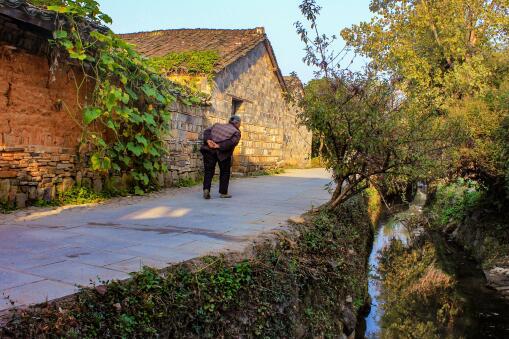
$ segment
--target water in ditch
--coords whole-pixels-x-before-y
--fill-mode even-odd
[[[455,278],[454,293],[461,301],[462,308],[460,314],[451,326],[453,330],[446,336],[452,338],[509,338],[509,303],[501,298],[497,293],[486,287],[486,280],[480,266],[475,262],[455,244],[448,241],[438,234],[433,234],[429,236],[434,247],[437,251],[439,260],[438,264]],[[366,338],[386,338],[394,336],[386,334],[384,326],[388,325],[386,320],[382,321],[384,315],[382,306],[383,300],[381,296],[383,285],[376,273],[380,263],[379,253],[385,246],[389,245],[392,239],[399,239],[406,245],[409,241],[409,234],[401,221],[411,214],[421,213],[426,200],[425,194],[419,191],[414,201],[408,210],[397,214],[381,223],[375,237],[372,252],[369,259],[371,271],[369,282],[369,291],[371,299],[371,309],[366,319]],[[402,338],[419,338],[424,336],[413,333],[403,333]],[[429,319],[423,319],[423,323],[428,322],[435,317],[429,317]],[[437,336],[428,336],[432,338]]]

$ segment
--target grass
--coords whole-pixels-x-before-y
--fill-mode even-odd
[[[118,195],[110,192],[106,192],[96,193],[92,189],[85,187],[74,187],[64,192],[59,194],[58,194],[56,198],[50,201],[39,199],[34,202],[32,206],[41,207],[57,206],[74,205],[79,205],[102,202],[112,197]]]
[[[486,193],[475,181],[460,180],[454,183],[438,186],[436,194],[427,210],[431,220],[431,226],[436,230],[443,232],[450,232],[455,229],[455,240],[481,263],[484,268],[491,268],[499,263],[503,263],[508,260],[509,246],[509,224],[506,211],[494,210]],[[477,217],[473,217],[475,213]]]
[[[257,171],[252,172],[247,175],[249,176],[255,177],[260,176],[271,176],[285,173],[285,169],[281,168],[275,168],[271,169],[265,169]]]
[[[0,214],[7,214],[11,213],[17,209],[11,204],[7,203],[0,203]]]

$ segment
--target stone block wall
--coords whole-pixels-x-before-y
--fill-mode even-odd
[[[204,123],[207,107],[188,106],[178,103],[174,103],[171,108],[171,114],[172,118],[171,125],[171,133],[167,136],[166,141],[169,153],[165,158],[169,171],[164,176],[164,182],[165,186],[172,186],[180,180],[192,179],[196,180],[202,176],[202,157],[199,151],[202,143],[202,138],[204,127]]]
[[[225,122],[232,114],[232,99],[243,100],[237,113],[242,119],[242,139],[234,155],[234,171],[246,173],[263,169],[287,166],[306,166],[311,153],[311,134],[303,127],[299,126],[296,118],[299,108],[286,100],[284,90],[278,80],[271,60],[264,44],[260,43],[255,48],[219,73],[215,78],[211,98],[212,107],[207,113],[205,121],[206,128],[217,122]]]
[[[37,53],[46,49],[40,46],[44,44],[45,39],[32,41],[35,47],[24,49],[28,43],[24,38],[14,39],[14,33],[10,32],[9,42],[22,41],[21,46],[11,45],[1,39],[5,36],[0,35],[0,67],[0,204],[14,204],[18,207],[24,207],[29,201],[54,199],[58,192],[66,190],[77,184],[92,188],[98,192],[110,184],[126,186],[129,178],[117,177],[106,179],[88,170],[85,159],[80,159],[78,152],[82,130],[81,125],[81,110],[78,101],[81,105],[87,101],[84,96],[77,100],[76,81],[80,80],[79,73],[69,66],[61,65],[54,74],[50,74],[49,60],[46,55]],[[169,153],[167,160],[169,172],[160,179],[160,183],[170,186],[180,179],[197,178],[201,175],[201,156],[199,149],[205,112],[203,108],[174,104],[172,108],[172,133],[167,138]],[[22,37],[32,37],[22,31]]]
[[[40,199],[49,200],[53,199],[57,193],[64,191],[72,187],[75,183],[76,163],[76,157],[74,149],[56,147],[54,148],[31,146],[27,147],[12,147],[0,146],[0,203],[13,202],[19,207],[25,207],[27,200],[36,200]]]
[[[298,105],[296,101],[300,100],[304,93],[300,80],[294,78],[293,82],[298,81],[299,86],[290,87],[292,99],[288,103],[287,109],[283,121],[283,161],[286,167],[297,167],[302,168],[310,166],[312,142],[312,134],[306,127],[301,125],[299,121],[299,116],[302,110]]]

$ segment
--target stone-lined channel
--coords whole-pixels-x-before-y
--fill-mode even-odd
[[[496,292],[486,287],[487,283],[481,267],[455,244],[447,240],[440,234],[431,234],[434,245],[442,254],[439,259],[443,264],[451,268],[456,281],[455,290],[465,301],[465,307],[461,322],[468,326],[461,326],[460,333],[455,333],[455,336],[463,338],[509,338],[509,303],[501,298]],[[381,222],[376,233],[371,254],[369,258],[370,274],[368,287],[371,299],[371,309],[366,319],[366,330],[365,337],[370,338],[378,338],[383,337],[383,329],[380,325],[380,320],[383,315],[380,298],[382,284],[377,273],[380,251],[395,238],[407,244],[409,240],[409,234],[401,221],[413,213],[421,213],[426,200],[426,195],[419,191],[409,209]]]

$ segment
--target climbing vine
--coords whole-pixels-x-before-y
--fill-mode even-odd
[[[149,62],[153,67],[165,73],[183,73],[193,75],[199,75],[212,76],[216,65],[220,57],[218,52],[214,50],[206,50],[202,51],[196,51],[174,52],[169,53],[164,56],[156,57],[152,57]]]
[[[157,175],[168,170],[162,159],[166,152],[163,138],[169,133],[170,117],[168,106],[178,99],[188,105],[201,103],[201,98],[178,86],[152,67],[147,60],[137,53],[132,46],[115,35],[102,25],[112,23],[111,18],[100,11],[99,4],[94,0],[50,0],[47,9],[55,12],[65,19],[55,32],[52,41],[56,46],[66,51],[70,59],[82,67],[85,77],[78,85],[78,89],[91,82],[94,87],[91,101],[83,107],[82,121],[84,132],[83,142],[86,146],[88,163],[93,170],[106,174],[130,173],[135,182],[135,194],[140,194],[157,186]]]

